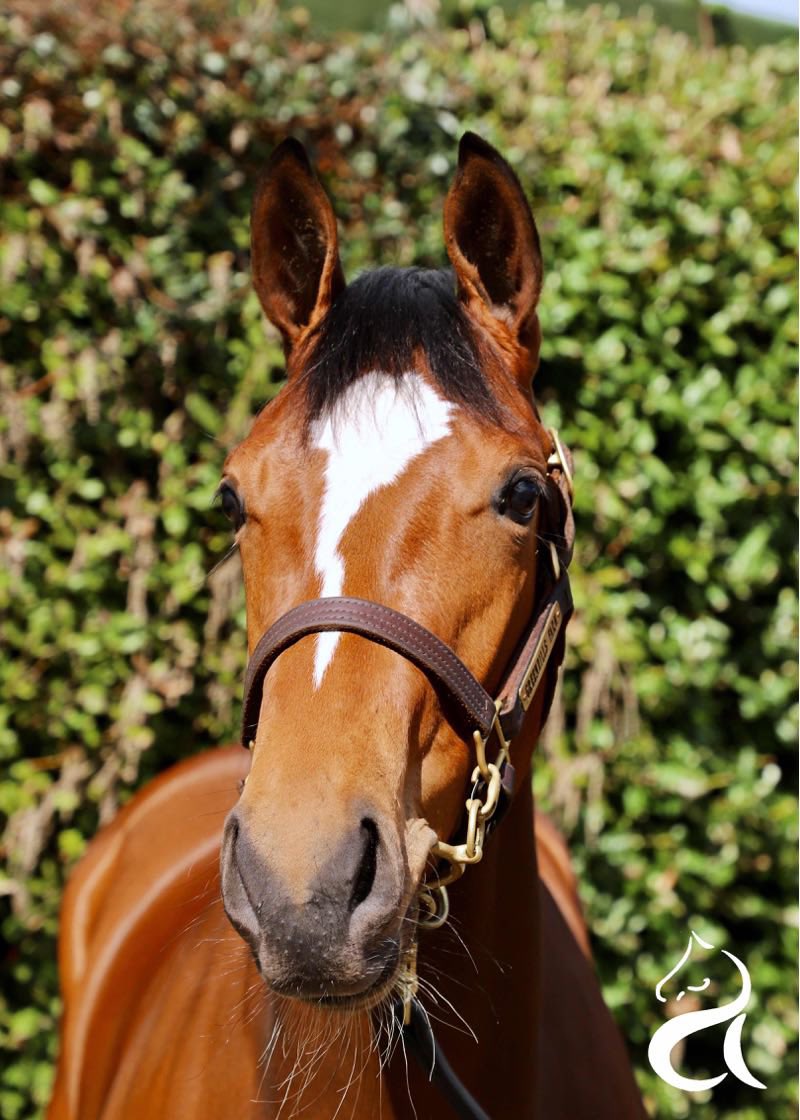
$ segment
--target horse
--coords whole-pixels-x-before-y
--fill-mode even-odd
[[[547,1120],[639,1120],[645,1113],[621,1035],[602,999],[566,846],[550,821],[533,807],[532,756],[552,699],[570,606],[567,569],[572,549],[571,458],[556,434],[544,428],[531,390],[542,340],[537,311],[544,271],[537,228],[519,179],[497,150],[466,132],[444,208],[444,238],[451,270],[378,268],[345,283],[333,207],[300,143],[287,139],[272,154],[255,194],[251,217],[252,278],[263,310],[284,339],[287,381],[226,460],[219,495],[243,564],[249,652],[241,745],[207,751],[180,763],[141,791],[92,843],[64,893],[59,958],[64,1007],[57,1074],[48,1120],[307,1117],[401,1120],[460,1116]]]

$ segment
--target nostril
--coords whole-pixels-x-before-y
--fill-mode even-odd
[[[236,813],[232,811],[226,823],[221,853],[221,887],[222,899],[226,914],[234,927],[249,945],[257,957],[260,934],[260,921],[261,903],[255,905],[247,882],[259,882],[261,877],[248,849],[246,829],[242,829]]]
[[[363,818],[360,822],[364,845],[360,864],[354,879],[348,908],[351,914],[368,897],[372,889],[376,874],[377,854],[379,839],[378,825],[370,818]]]

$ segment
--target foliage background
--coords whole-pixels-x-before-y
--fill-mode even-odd
[[[59,890],[89,837],[142,782],[178,757],[233,737],[245,655],[242,598],[235,563],[205,578],[228,544],[227,525],[210,506],[225,450],[243,436],[254,408],[280,387],[281,348],[265,328],[248,280],[248,206],[257,170],[276,141],[291,131],[307,143],[336,201],[348,273],[378,262],[443,264],[440,213],[461,130],[470,127],[501,147],[534,200],[549,269],[542,310],[545,342],[538,395],[577,455],[577,603],[562,694],[539,757],[536,790],[571,837],[605,991],[631,1048],[649,1106],[657,1116],[780,1120],[796,1114],[796,849],[795,670],[796,64],[793,47],[702,49],[642,18],[536,7],[511,19],[495,8],[457,7],[430,27],[395,9],[384,33],[316,40],[302,11],[240,14],[170,5],[168,16],[142,4],[107,19],[6,7],[0,18],[0,607],[4,656],[0,662],[0,811],[3,815],[0,1113],[7,1120],[38,1116],[49,1094],[58,1010],[55,947]],[[761,1094],[728,1078],[711,1099],[674,1094],[648,1071],[645,1047],[663,1015],[652,988],[683,950],[689,925],[747,960],[755,992],[745,1032],[747,1061],[769,1087]],[[719,1072],[721,1039],[703,1039],[685,1057],[693,1072]]]

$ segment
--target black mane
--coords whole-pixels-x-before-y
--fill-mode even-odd
[[[376,370],[398,377],[413,368],[414,351],[423,350],[435,381],[447,399],[463,404],[488,419],[497,419],[498,407],[481,370],[477,348],[464,311],[456,296],[453,275],[449,270],[383,267],[359,276],[341,292],[321,325],[314,351],[303,375],[311,420],[333,407],[344,391],[363,373]]]

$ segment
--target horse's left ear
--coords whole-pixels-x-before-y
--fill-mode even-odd
[[[251,265],[254,286],[266,315],[281,331],[286,346],[289,350],[303,331],[321,320],[345,284],[339,256],[336,218],[330,201],[314,173],[305,150],[297,140],[290,138],[279,145],[272,154],[257,189],[251,212]]]
[[[540,335],[536,309],[541,291],[543,271],[539,239],[532,213],[519,181],[510,167],[494,148],[476,135],[468,132],[460,140],[457,173],[447,196],[444,211],[444,229],[446,248],[456,274],[459,293],[473,319],[507,349],[509,345],[522,350],[517,365],[521,377],[529,380],[537,363]]]

